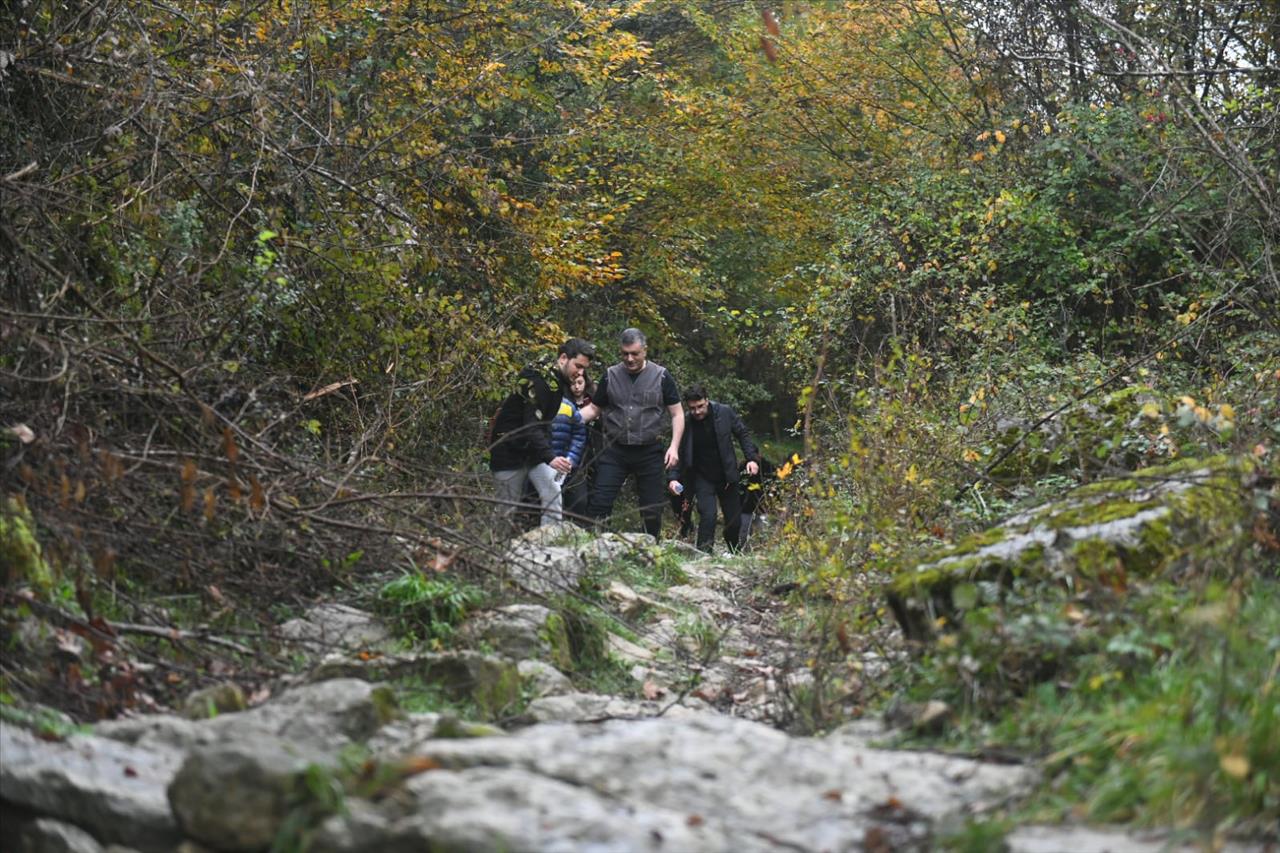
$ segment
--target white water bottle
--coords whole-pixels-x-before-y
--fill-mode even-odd
[[[678,481],[673,481],[673,490],[676,495],[682,495],[684,490],[684,486]]]

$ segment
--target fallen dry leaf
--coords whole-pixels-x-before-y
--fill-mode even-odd
[[[642,690],[643,694],[646,699],[653,700],[658,698],[665,694],[666,690],[650,680],[646,680],[643,685]]]
[[[698,698],[710,703],[716,702],[725,692],[724,688],[708,687],[701,687],[693,691],[693,695]]]
[[[442,765],[436,760],[428,756],[412,756],[403,760],[399,765],[399,771],[403,777],[407,777],[434,770],[440,769]]]
[[[892,853],[894,848],[885,830],[878,826],[871,826],[865,831],[862,845],[862,849],[868,853]]]

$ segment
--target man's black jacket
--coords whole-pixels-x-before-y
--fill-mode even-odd
[[[713,426],[725,482],[736,484],[739,480],[739,469],[732,440],[736,437],[748,461],[759,461],[759,452],[747,427],[733,408],[725,404],[709,401],[709,410],[706,418]],[[693,473],[693,439],[691,426],[687,421],[680,447],[680,475],[682,479]]]
[[[549,463],[554,457],[551,447],[550,423],[557,413],[562,399],[566,395],[565,380],[556,363],[547,366],[537,365],[527,367],[518,374],[518,388],[507,397],[496,412],[489,437],[491,448],[490,469],[496,471],[517,469],[526,464]]]

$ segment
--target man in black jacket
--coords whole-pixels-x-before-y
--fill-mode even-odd
[[[549,425],[559,410],[562,398],[567,395],[570,382],[585,371],[594,356],[594,347],[584,339],[572,338],[561,345],[555,362],[526,367],[518,375],[518,386],[503,402],[495,415],[490,432],[490,466],[496,485],[502,513],[509,519],[522,498],[526,481],[532,482],[538,492],[544,519],[557,519],[561,512],[561,488],[556,475],[562,480],[574,467],[568,458],[553,454]]]
[[[732,441],[736,438],[746,458],[745,472],[753,476],[759,472],[759,452],[748,429],[731,406],[710,401],[702,384],[693,384],[683,394],[689,415],[679,455],[681,466],[677,477],[667,485],[672,495],[691,489],[699,518],[696,542],[697,549],[710,552],[714,540],[717,501],[724,518],[724,538],[731,552],[738,550],[742,516],[742,509],[738,486],[739,468]]]

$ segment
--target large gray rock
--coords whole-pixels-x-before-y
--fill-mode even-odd
[[[580,786],[516,767],[479,767],[460,772],[437,771],[421,774],[408,782],[402,795],[382,811],[366,805],[351,809],[349,817],[336,816],[325,822],[310,848],[315,853],[376,850],[386,853],[430,850],[559,853],[638,853],[642,851],[731,851],[723,832],[684,810],[654,807],[621,801]]]
[[[636,551],[646,551],[657,543],[653,537],[644,533],[628,533],[606,532],[580,546],[578,550],[579,555],[589,563],[608,563]]]
[[[507,579],[520,590],[534,595],[547,596],[576,591],[587,569],[587,564],[574,546],[538,545],[518,540],[508,549],[504,561],[504,569]]]
[[[73,824],[50,818],[40,817],[23,822],[19,830],[16,850],[20,853],[103,853],[104,847],[89,833]]]
[[[633,700],[607,695],[572,692],[538,698],[529,703],[521,717],[522,721],[530,723],[561,722],[587,722],[608,719],[626,719],[656,716],[664,711],[674,717],[683,716],[694,712],[680,704],[669,708],[671,701]],[[688,702],[701,705],[699,700],[690,698]]]
[[[470,642],[487,645],[499,654],[517,661],[529,659],[545,659],[562,669],[573,669],[573,659],[564,618],[547,607],[535,604],[513,604],[477,614],[462,626],[460,634]]]
[[[224,682],[205,687],[192,692],[184,701],[181,708],[182,717],[197,720],[212,718],[222,714],[242,712],[247,709],[247,700],[241,688],[233,682]]]
[[[1249,457],[1216,456],[1204,459],[1187,459],[1080,486],[1062,498],[1015,515],[994,528],[971,535],[956,544],[899,566],[887,586],[888,601],[903,632],[912,639],[931,638],[941,617],[952,623],[965,609],[1003,599],[1002,587],[1018,579],[1029,581],[1070,577],[1078,584],[1105,583],[1108,578],[1156,576],[1220,550],[1227,550],[1252,536],[1253,490],[1260,477],[1257,462]]]
[[[393,638],[386,626],[374,615],[346,605],[334,603],[326,603],[310,608],[303,617],[288,621],[278,628],[279,635],[284,639],[307,646],[322,648],[338,647],[343,648],[381,648],[392,642]]]
[[[370,658],[331,657],[322,662],[310,676],[317,680],[339,677],[346,678],[355,677],[371,680],[393,680],[405,678],[415,678],[426,684],[438,687],[454,699],[471,701],[490,716],[500,716],[517,703],[520,697],[521,679],[515,663],[504,658],[472,651],[452,651],[417,655],[387,655]]]
[[[629,553],[647,549],[655,544],[653,537],[646,534],[605,533],[597,536],[585,532],[569,523],[535,528],[511,541],[504,557],[504,569],[507,579],[520,589],[538,595],[550,595],[576,591],[589,566],[611,562]]]
[[[292,809],[299,805],[306,792],[305,774],[309,771],[323,773],[337,764],[333,755],[261,734],[248,734],[225,742],[194,748],[168,787],[168,798],[180,826],[187,835],[218,850],[233,851],[255,851],[269,848]]]
[[[929,754],[882,751],[837,740],[794,738],[758,723],[690,711],[683,716],[613,721],[593,726],[553,724],[536,725],[508,737],[444,741],[436,739],[400,741],[386,759],[414,757],[445,769],[418,776],[396,800],[363,810],[350,824],[335,819],[326,824],[320,849],[336,851],[363,849],[421,849],[432,839],[461,845],[444,849],[601,850],[648,849],[656,832],[679,850],[860,850],[869,830],[924,839],[935,821],[1029,784],[1030,771]],[[681,823],[697,837],[666,834]]]
[[[390,690],[358,679],[343,678],[300,686],[286,692],[264,704],[243,712],[197,721],[170,715],[157,715],[100,723],[94,728],[97,734],[144,748],[187,749],[249,734],[267,734],[329,749],[336,749],[348,743],[364,741],[397,713],[395,698]]]
[[[522,660],[516,666],[525,688],[535,699],[550,696],[573,692],[574,688],[569,678],[553,666],[542,661],[532,660]]]
[[[76,824],[101,842],[118,842],[145,851],[169,851],[181,840],[164,793],[177,770],[182,756],[173,749],[159,748],[142,749],[101,737],[77,734],[62,741],[46,741],[23,729],[0,722],[0,799],[28,810]]]

